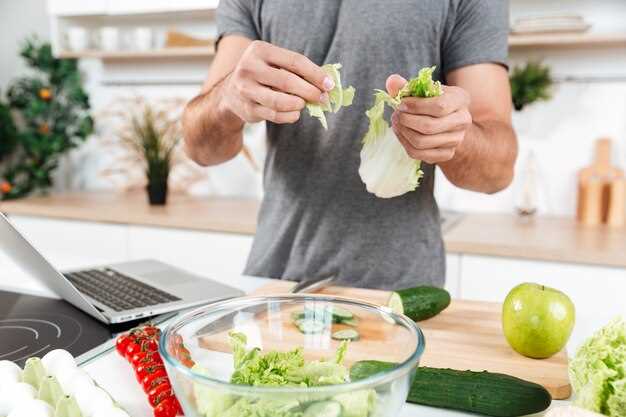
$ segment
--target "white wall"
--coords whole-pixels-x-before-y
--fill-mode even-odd
[[[438,172],[437,195],[441,207],[465,211],[513,212],[523,180],[522,172],[530,150],[535,154],[538,164],[538,177],[539,211],[544,214],[574,215],[576,200],[576,174],[578,170],[592,162],[594,141],[602,136],[614,139],[614,163],[624,167],[626,158],[626,48],[590,48],[540,49],[517,49],[511,53],[511,65],[518,65],[530,59],[541,60],[552,67],[553,74],[559,81],[553,91],[553,97],[550,101],[537,103],[514,115],[514,119],[520,144],[520,151],[514,183],[506,190],[494,196],[487,196],[455,188]],[[619,0],[566,0],[547,2],[543,0],[511,0],[512,18],[540,12],[582,13],[592,25],[591,31],[597,33],[626,32],[626,2]]]
[[[33,34],[37,34],[41,39],[49,39],[49,24],[46,12],[46,0],[0,0],[0,91],[4,91],[9,81],[23,73],[25,66],[18,57],[19,49],[24,38]]]

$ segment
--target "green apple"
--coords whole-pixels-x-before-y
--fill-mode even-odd
[[[525,283],[517,286],[510,291],[505,300],[503,306],[502,322],[504,334],[511,347],[522,355],[533,358],[547,358],[562,350],[565,346],[572,332],[575,321],[575,309],[574,305],[567,295],[558,290],[534,283]]]

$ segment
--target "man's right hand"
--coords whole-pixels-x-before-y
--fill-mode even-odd
[[[221,110],[235,115],[244,122],[269,121],[280,124],[297,122],[306,102],[318,103],[329,101],[327,92],[335,88],[332,79],[318,66],[301,54],[260,41],[254,41],[247,48],[233,71],[223,82],[222,97],[220,104]]]

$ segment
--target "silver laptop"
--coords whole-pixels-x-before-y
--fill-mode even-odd
[[[242,291],[192,274],[154,260],[146,260],[107,265],[60,273],[22,236],[4,215],[0,212],[0,249],[24,270],[60,297],[97,319],[106,323],[121,323],[196,306],[219,300],[243,295]]]

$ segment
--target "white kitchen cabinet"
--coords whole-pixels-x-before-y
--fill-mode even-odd
[[[124,14],[147,13],[159,13],[170,12],[191,11],[212,9],[216,8],[219,2],[218,0],[179,0],[175,1],[169,0],[135,0],[131,1],[125,0],[108,0],[108,14]]]
[[[30,242],[37,249],[53,264],[60,269],[88,266],[125,261],[127,257],[127,226],[119,225],[68,220],[62,220],[23,216],[11,216],[10,219],[15,226]]]
[[[129,255],[131,259],[153,258],[216,280],[221,280],[242,274],[253,240],[252,236],[233,234],[191,231],[187,230],[137,226],[130,226],[129,233]]]
[[[48,12],[52,15],[69,16],[92,15],[106,14],[108,8],[109,0],[91,0],[87,1],[83,0],[48,0]]]
[[[460,298],[460,288],[461,270],[460,270],[462,255],[458,254],[446,254],[446,281],[445,288],[450,294],[452,298]]]
[[[463,255],[461,262],[461,298],[469,299],[502,302],[512,287],[524,282],[535,282],[558,289],[566,293],[575,304],[577,315],[577,322],[569,345],[570,351],[596,330],[617,315],[626,315],[626,305],[624,298],[626,291],[626,269],[537,261],[467,255]]]

